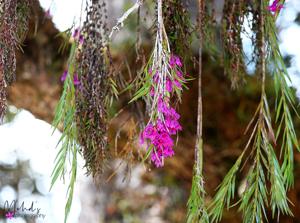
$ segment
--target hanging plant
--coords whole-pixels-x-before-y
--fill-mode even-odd
[[[79,74],[80,85],[77,89],[76,94],[76,120],[78,131],[78,140],[82,147],[83,156],[85,157],[87,171],[95,177],[103,172],[105,161],[108,155],[108,141],[107,134],[108,130],[107,121],[107,113],[112,99],[113,93],[111,89],[116,89],[109,86],[115,82],[111,82],[111,71],[109,67],[110,60],[109,56],[108,39],[108,30],[106,22],[107,18],[106,1],[99,1],[97,2],[93,2],[87,12],[87,17],[81,32],[84,37],[83,45],[78,58],[79,70],[78,68]]]
[[[278,43],[276,35],[275,20],[281,7],[277,7],[279,2],[275,0],[276,10],[274,18],[274,3],[270,6],[263,0],[256,4],[252,4],[254,25],[251,27],[254,29],[257,60],[257,68],[261,76],[261,99],[254,116],[247,127],[247,132],[252,128],[248,142],[243,152],[229,172],[228,172],[220,186],[210,206],[211,222],[218,222],[221,220],[224,207],[230,208],[231,201],[235,196],[236,176],[247,153],[251,154],[247,159],[252,158],[253,162],[246,176],[246,187],[238,203],[239,209],[243,214],[243,222],[254,222],[259,223],[267,219],[266,210],[269,205],[271,209],[273,217],[283,214],[292,215],[289,205],[287,194],[288,189],[293,185],[293,148],[299,148],[289,106],[294,107],[295,98],[293,92],[288,86],[287,81],[289,77],[279,50]],[[274,129],[271,119],[271,115],[268,103],[268,98],[265,91],[267,68],[268,62],[275,67],[271,70],[274,74],[275,89],[277,97],[276,115],[277,133]],[[280,157],[283,161],[281,165],[275,149],[281,147]],[[280,135],[284,136],[278,141]]]
[[[162,167],[164,164],[164,159],[174,155],[174,151],[173,149],[174,143],[172,136],[177,134],[182,128],[179,122],[180,116],[172,106],[172,97],[175,93],[179,102],[180,101],[182,89],[187,80],[182,73],[181,68],[183,65],[181,60],[178,56],[170,54],[171,52],[168,37],[164,26],[162,10],[162,0],[158,0],[157,5],[157,28],[156,39],[154,49],[142,76],[138,79],[137,84],[139,88],[131,102],[143,97],[146,103],[146,110],[149,116],[149,121],[145,128],[142,132],[140,137],[142,145],[145,139],[149,141],[146,157],[151,156],[151,160],[156,167]]]
[[[27,32],[28,27],[27,25],[29,14],[30,0],[19,1],[17,0],[8,0],[6,1],[0,1],[0,66],[0,124],[4,116],[6,108],[7,87],[12,84],[16,77],[16,50],[21,48],[21,45]]]

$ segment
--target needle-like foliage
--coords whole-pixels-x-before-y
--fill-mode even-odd
[[[68,216],[70,211],[72,202],[75,184],[76,180],[77,168],[77,156],[80,148],[78,144],[77,128],[75,120],[76,110],[76,101],[75,103],[76,91],[74,81],[75,76],[75,72],[77,68],[76,57],[78,46],[78,41],[73,41],[68,62],[68,70],[63,77],[64,83],[63,92],[56,109],[54,118],[53,125],[55,129],[61,127],[63,132],[61,137],[58,143],[59,150],[56,157],[55,161],[55,165],[52,174],[51,189],[58,179],[65,179],[66,173],[68,178],[69,184],[67,194],[67,201],[65,207],[65,218],[64,222],[66,222]],[[68,36],[70,37],[70,33]]]
[[[251,132],[249,140],[244,151],[222,182],[210,206],[210,214],[212,222],[217,222],[221,220],[223,209],[225,207],[230,208],[230,201],[234,199],[235,189],[235,178],[245,152],[250,149],[249,153],[253,163],[246,176],[246,187],[239,201],[239,209],[243,214],[243,222],[248,223],[260,223],[267,219],[267,208],[271,209],[274,218],[276,213],[278,218],[280,213],[292,215],[287,196],[287,191],[293,184],[293,152],[294,148],[299,148],[290,111],[290,106],[294,108],[295,101],[293,91],[289,87],[287,83],[289,76],[279,50],[276,33],[275,20],[276,17],[268,11],[268,1],[261,0],[255,7],[255,21],[253,26],[255,37],[254,43],[256,48],[256,54],[257,67],[261,75],[262,84],[261,100],[254,116],[247,129],[254,128]],[[275,83],[275,89],[277,97],[276,115],[275,120],[278,125],[276,135],[274,132],[271,119],[271,115],[265,90],[267,65],[270,65]],[[281,144],[281,149],[279,158],[283,158],[282,165],[278,158],[276,149]]]

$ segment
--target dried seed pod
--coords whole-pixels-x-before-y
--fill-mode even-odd
[[[0,47],[1,51],[0,56],[0,82],[1,80],[0,89],[0,93],[1,97],[0,102],[0,119],[4,118],[3,117],[5,112],[6,96],[7,95],[6,90],[7,85],[9,85],[15,80],[16,64],[16,58],[15,51],[19,46],[22,41],[24,36],[27,31],[27,25],[29,10],[29,0],[20,1],[16,0],[7,0],[5,1],[0,1]]]
[[[82,30],[82,34],[84,37],[84,42],[78,59],[79,61],[79,73],[80,85],[77,89],[76,96],[76,111],[78,130],[78,138],[80,143],[83,148],[83,154],[86,161],[86,166],[88,173],[91,173],[94,177],[103,172],[104,163],[107,157],[108,144],[107,141],[107,103],[110,96],[109,84],[108,80],[109,72],[107,65],[107,53],[108,49],[107,44],[107,40],[108,32],[106,22],[106,6],[105,1],[93,1],[87,12],[87,16]]]
[[[236,88],[240,83],[244,81],[244,75],[245,67],[243,57],[243,50],[241,34],[243,29],[244,21],[244,12],[246,5],[245,1],[234,0],[232,1],[225,1],[223,12],[223,21],[222,19],[223,27],[223,39],[224,55],[224,59],[225,73],[229,75],[231,79],[233,89]]]

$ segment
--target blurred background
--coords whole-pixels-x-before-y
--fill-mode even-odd
[[[18,52],[17,63],[17,80],[9,89],[9,107],[5,122],[0,128],[0,223],[9,222],[23,223],[28,222],[41,222],[58,223],[63,222],[67,186],[61,181],[50,191],[50,177],[57,151],[56,145],[61,135],[57,129],[54,133],[50,124],[53,119],[55,107],[59,99],[62,88],[60,77],[65,68],[68,52],[58,52],[63,40],[58,33],[74,26],[79,26],[82,5],[80,0],[44,0],[35,5],[37,13],[31,18],[29,31],[23,46],[23,52]],[[165,167],[161,169],[149,169],[138,163],[133,165],[128,173],[127,167],[122,164],[122,160],[115,160],[113,165],[118,168],[116,176],[96,187],[91,177],[87,177],[83,168],[83,160],[79,162],[79,170],[73,204],[68,222],[73,223],[180,223],[185,222],[186,204],[190,191],[192,175],[194,143],[196,127],[197,81],[189,82],[189,90],[184,92],[182,104],[179,108],[184,131],[180,134],[174,157],[166,161]],[[260,95],[260,88],[257,84],[257,79],[250,75],[246,79],[248,84],[237,90],[232,90],[228,77],[224,76],[223,69],[204,53],[203,78],[204,122],[204,150],[205,154],[204,167],[205,187],[207,191],[207,203],[211,199],[217,186],[221,181],[242,150],[245,142],[243,132],[255,111]],[[278,20],[280,48],[285,58],[296,94],[300,98],[300,0],[287,0]],[[113,37],[112,54],[116,66],[125,60],[132,69],[140,69],[135,64],[136,55],[132,46],[136,42],[137,15],[133,13],[125,23],[125,27]],[[3,208],[5,201],[23,200],[26,206],[30,206],[33,201],[35,208],[40,208],[41,217],[34,219],[19,217],[5,220]],[[278,222],[300,222],[300,154],[295,152],[295,187],[288,193],[295,218],[282,216]],[[152,10],[141,9],[143,19],[140,26],[143,48],[150,50],[153,43],[150,30],[153,23],[153,7]],[[108,5],[109,15],[109,27],[113,26],[117,20],[135,1],[123,0],[111,0]],[[233,207],[224,213],[223,222],[241,223],[241,217]],[[272,81],[269,80],[268,95],[270,99],[270,107],[274,107],[275,96],[272,87]],[[188,72],[192,77],[197,77],[197,70],[192,61],[188,61]],[[196,1],[189,1],[189,7],[192,18],[196,17]],[[244,37],[245,54],[251,55],[251,42]],[[215,0],[216,13],[222,13],[223,0]],[[243,170],[239,175],[238,184],[241,191],[244,185]],[[299,136],[300,120],[295,118],[296,129]],[[130,113],[121,115],[118,119],[126,119]],[[249,74],[254,71],[250,64],[248,68]],[[111,127],[118,129],[117,120]],[[121,100],[119,107],[128,102]],[[197,55],[197,47],[192,53]],[[107,173],[107,179],[113,173]]]

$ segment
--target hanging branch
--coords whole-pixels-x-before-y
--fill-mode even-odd
[[[265,22],[265,27],[267,35],[267,39],[270,53],[268,55],[269,59],[274,67],[273,71],[274,75],[274,83],[276,94],[277,101],[276,106],[276,123],[278,124],[278,128],[276,134],[276,139],[279,140],[282,136],[281,141],[282,143],[280,153],[280,157],[283,157],[283,164],[281,168],[283,174],[286,187],[286,190],[290,189],[294,184],[294,147],[300,152],[300,148],[295,130],[292,117],[291,108],[295,113],[299,117],[298,113],[295,107],[296,101],[295,94],[288,84],[291,80],[286,68],[283,58],[281,54],[277,43],[278,41],[275,22],[280,10],[284,6],[277,1],[274,1],[272,5],[269,8],[270,13],[275,13],[275,16],[267,16]]]
[[[79,150],[77,131],[77,127],[75,121],[76,108],[75,99],[76,93],[76,88],[79,84],[78,79],[76,72],[78,68],[78,64],[76,62],[76,57],[78,53],[78,49],[81,44],[79,41],[78,36],[72,44],[70,54],[68,61],[68,68],[62,75],[61,79],[64,83],[63,92],[55,111],[55,116],[53,122],[54,130],[61,126],[62,126],[62,131],[63,133],[59,141],[57,146],[60,147],[55,160],[55,164],[51,176],[52,177],[50,191],[58,179],[64,179],[66,173],[70,174],[70,178],[69,183],[67,194],[67,201],[65,207],[65,217],[64,222],[66,222],[71,208],[76,179],[77,173],[77,157]],[[75,30],[73,37],[77,35]]]
[[[111,33],[109,35],[109,39],[111,39],[113,34],[115,31],[119,31],[124,25],[124,21],[128,18],[128,16],[136,10],[140,8],[140,7],[143,3],[144,0],[137,0],[135,4],[130,8],[118,19],[116,24],[112,29]]]
[[[82,146],[83,155],[85,159],[88,173],[93,175],[93,177],[100,176],[103,172],[108,153],[108,142],[107,133],[108,129],[107,122],[107,113],[111,97],[110,84],[109,80],[110,76],[110,72],[107,61],[109,61],[107,54],[109,49],[107,43],[107,31],[108,33],[106,18],[106,1],[102,0],[97,2],[93,1],[91,6],[88,10],[88,15],[83,27],[82,32],[85,38],[82,49],[78,58],[79,64],[79,78],[81,85],[77,90],[76,107],[76,120],[78,128],[78,137],[79,141]]]
[[[149,61],[141,75],[137,77],[134,83],[138,89],[131,102],[143,97],[146,103],[146,107],[149,118],[148,123],[141,134],[141,143],[144,143],[145,139],[150,141],[145,159],[151,155],[152,162],[158,167],[163,167],[165,158],[173,156],[174,152],[173,148],[174,144],[172,136],[182,129],[179,120],[180,116],[171,105],[172,96],[175,94],[180,102],[182,89],[186,81],[180,68],[183,66],[181,59],[177,56],[171,54],[171,52],[168,37],[165,29],[162,11],[162,0],[157,0],[157,29],[155,45],[154,49]]]
[[[189,223],[198,222],[209,223],[209,218],[206,210],[205,203],[205,194],[203,174],[203,117],[202,94],[202,55],[203,33],[203,28],[204,6],[204,0],[198,0],[198,7],[199,13],[198,17],[199,21],[199,64],[198,87],[198,101],[197,124],[197,130],[194,157],[195,155],[195,160],[194,173],[192,185],[191,194],[188,203],[188,213],[187,222]]]
[[[20,46],[24,39],[26,35],[28,26],[28,17],[30,10],[29,6],[30,4],[30,0],[19,1],[15,0],[9,0],[5,1],[1,1],[0,4],[0,54],[0,124],[4,116],[6,108],[7,87],[12,84],[16,77],[16,51]]]
[[[294,130],[287,105],[284,105],[286,99],[282,97],[290,98],[292,94],[288,89],[285,83],[285,76],[275,70],[275,83],[277,94],[281,91],[284,93],[281,96],[280,103],[277,108],[276,121],[282,112],[280,126],[283,122],[287,122],[289,127],[281,127],[278,129],[276,137],[275,136],[271,122],[271,118],[265,90],[266,80],[266,62],[269,54],[277,67],[278,65],[279,50],[276,38],[273,38],[275,34],[275,29],[269,29],[274,27],[273,15],[268,14],[266,1],[262,0],[256,5],[254,9],[257,13],[257,26],[253,28],[258,28],[256,31],[256,43],[255,45],[258,49],[258,58],[261,75],[261,99],[254,116],[247,127],[247,131],[252,127],[253,129],[247,144],[243,152],[226,176],[220,186],[210,206],[210,214],[212,222],[217,222],[221,220],[222,214],[224,207],[230,208],[230,203],[235,194],[235,183],[236,175],[246,151],[251,147],[250,156],[254,161],[246,176],[246,187],[241,196],[239,210],[243,212],[243,222],[248,223],[261,223],[263,219],[267,219],[266,212],[266,208],[270,205],[273,217],[277,214],[278,219],[280,213],[288,215],[292,215],[288,202],[286,191],[287,186],[292,182],[291,171],[291,166],[293,163],[288,156],[293,156],[292,150],[293,144],[297,145],[295,137]],[[281,132],[282,128],[285,135],[283,138],[282,148],[285,148],[284,161],[281,167],[274,149],[278,146],[278,131]],[[280,65],[284,70],[285,68],[283,61]],[[283,83],[281,87],[278,87],[279,83]],[[266,187],[269,181],[270,187]],[[283,108],[288,109],[283,111]]]

